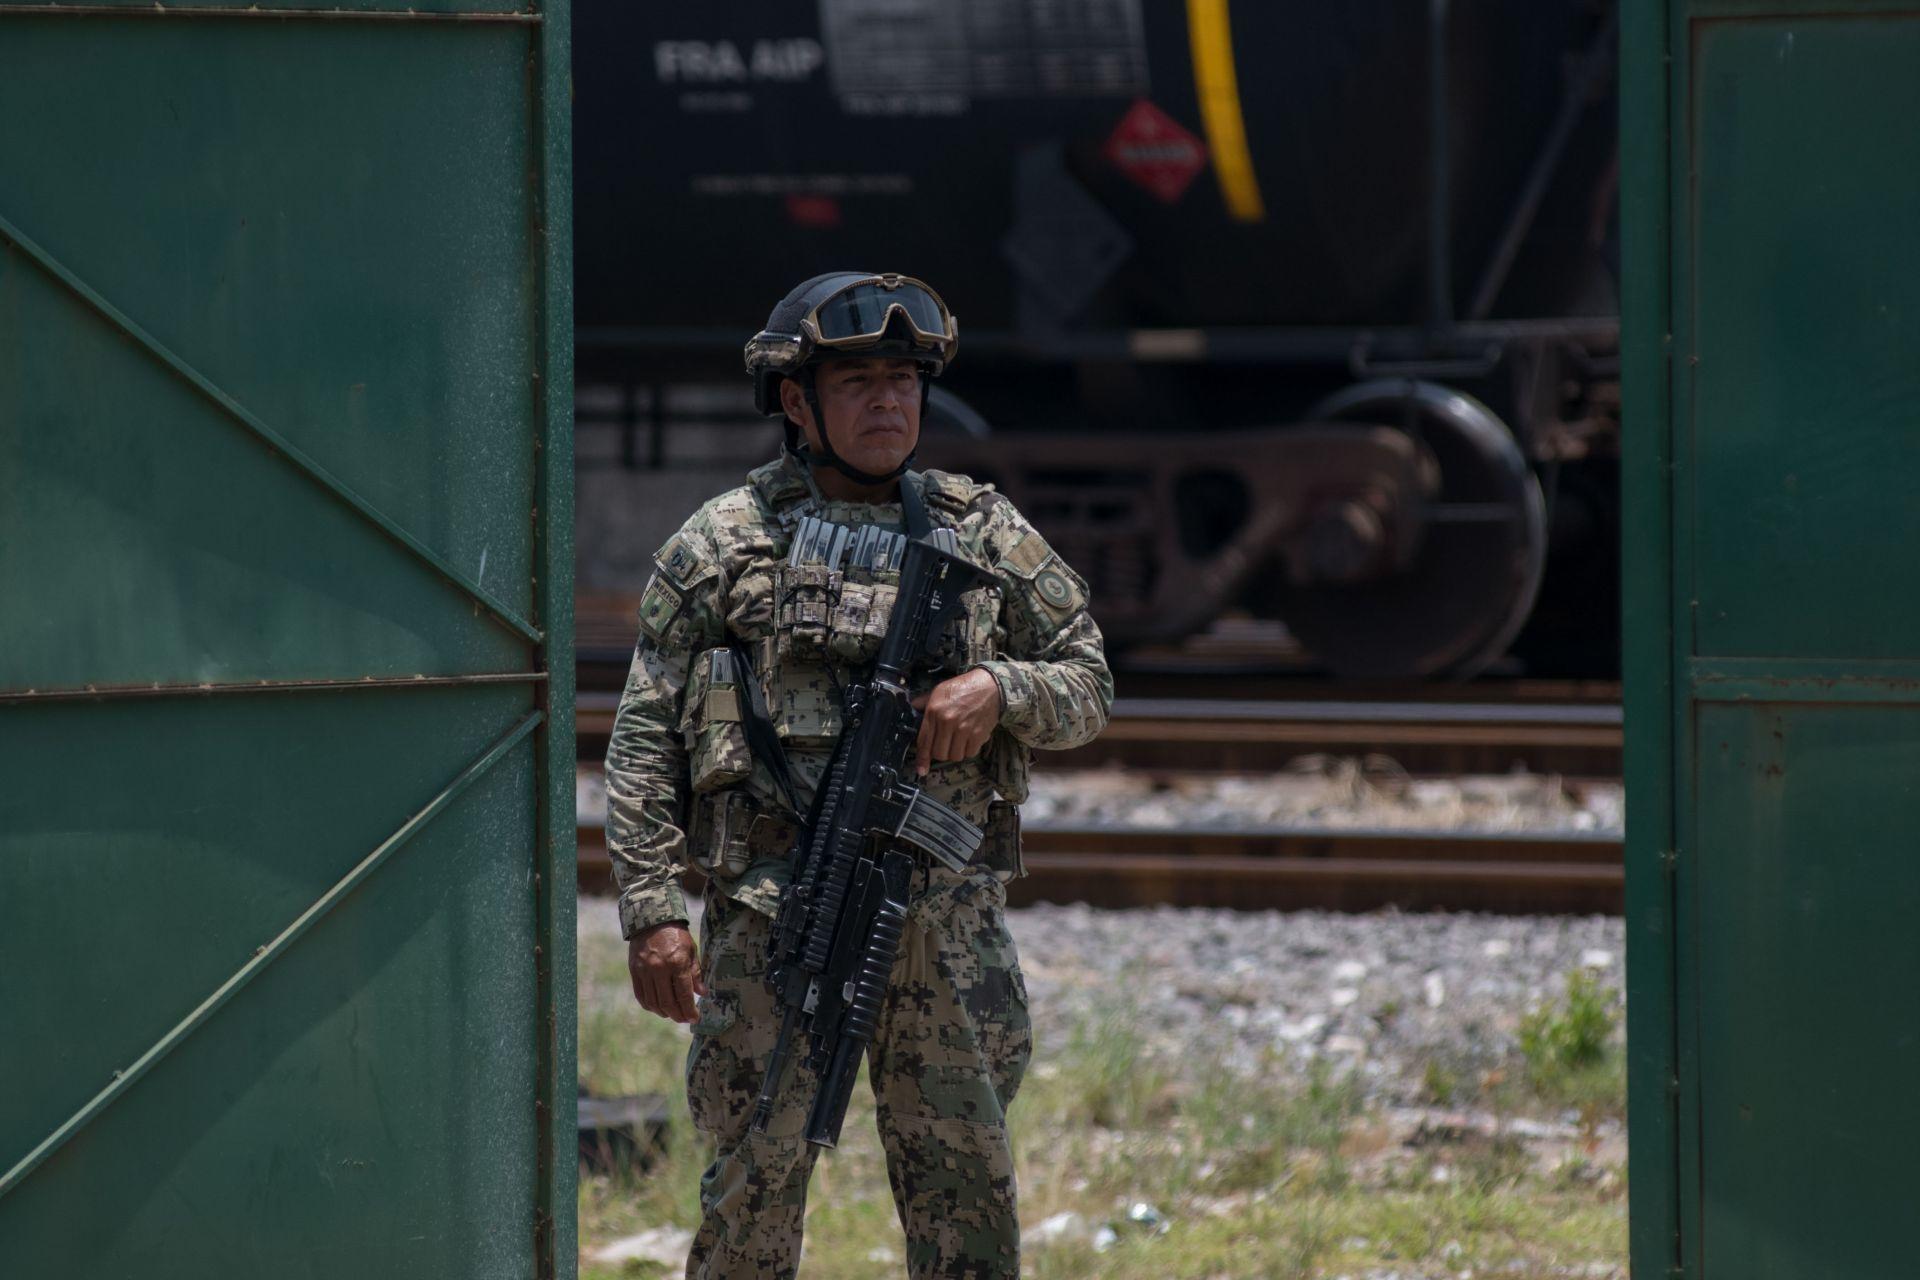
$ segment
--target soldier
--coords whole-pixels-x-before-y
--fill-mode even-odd
[[[800,821],[746,742],[738,680],[757,679],[804,805],[821,778],[842,724],[838,688],[877,653],[890,599],[886,575],[791,560],[792,533],[802,517],[925,535],[928,526],[952,528],[964,556],[992,572],[995,585],[970,592],[932,670],[914,686],[923,716],[914,755],[922,786],[988,831],[981,855],[963,873],[922,858],[907,926],[867,1063],[911,1277],[1018,1277],[1019,1235],[1006,1115],[1030,1056],[1026,992],[1004,916],[1005,882],[1021,872],[1016,805],[1026,797],[1030,751],[1086,743],[1106,725],[1113,687],[1083,583],[1000,493],[956,474],[910,472],[930,383],[953,357],[958,329],[943,302],[921,282],[893,274],[835,273],[805,281],[783,299],[745,350],[759,410],[785,416],[784,456],[749,473],[749,483],[704,504],[660,551],[639,612],[640,634],[607,754],[608,838],[635,996],[648,1011],[694,1025],[686,1075],[692,1121],[718,1145],[699,1188],[703,1215],[686,1264],[688,1278],[793,1276],[798,1266],[807,1182],[817,1150],[800,1136],[815,1077],[798,1061],[788,1073],[765,1135],[750,1132],[749,1117],[779,1026],[765,977],[769,935]],[[690,864],[708,877],[697,954],[677,877]],[[752,657],[749,672],[730,659],[735,641]]]

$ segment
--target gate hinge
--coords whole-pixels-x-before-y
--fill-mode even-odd
[[[1666,849],[1659,852],[1658,859],[1664,872],[1671,875],[1676,871],[1678,862],[1678,851],[1674,849]]]

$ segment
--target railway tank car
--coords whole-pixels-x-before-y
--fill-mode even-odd
[[[1029,0],[821,0],[815,5],[579,6],[576,21],[576,294],[581,378],[645,385],[737,379],[740,343],[791,279],[848,265],[907,271],[941,288],[961,321],[963,357],[941,387],[939,420],[990,425],[993,436],[935,431],[922,459],[995,480],[1091,580],[1110,638],[1120,645],[1176,639],[1232,608],[1279,619],[1329,668],[1351,675],[1467,676],[1513,650],[1531,671],[1605,675],[1615,667],[1614,466],[1617,415],[1612,8],[1604,3],[1362,0],[1342,6]]]

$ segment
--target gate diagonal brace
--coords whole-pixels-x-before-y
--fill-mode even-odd
[[[335,883],[184,1018],[127,1067],[115,1072],[109,1083],[0,1177],[0,1199],[15,1189],[64,1144],[111,1105],[161,1059],[165,1057],[374,872],[405,843],[502,758],[543,720],[544,712],[530,712],[392,834]]]
[[[309,478],[477,602],[506,627],[535,644],[541,644],[544,634],[505,603],[437,554],[157,340],[1,215],[0,238],[15,244],[52,277],[228,415]]]

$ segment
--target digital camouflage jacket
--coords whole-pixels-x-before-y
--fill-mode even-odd
[[[825,502],[799,464],[785,457],[752,471],[748,483],[705,503],[661,549],[640,607],[638,643],[616,716],[606,763],[607,836],[625,936],[687,916],[677,877],[689,864],[703,870],[722,893],[772,915],[787,879],[787,854],[799,823],[746,746],[733,664],[715,660],[715,650],[742,640],[806,804],[841,731],[840,687],[873,657],[886,630],[893,587],[786,563],[792,529],[803,515],[847,525],[903,528],[901,506]],[[962,554],[993,573],[994,585],[966,593],[963,612],[944,636],[939,667],[919,676],[916,692],[975,666],[992,673],[1002,694],[1003,715],[986,749],[974,759],[935,765],[925,781],[933,794],[989,830],[987,869],[1004,878],[1017,873],[1017,820],[1011,807],[1025,799],[1031,750],[1069,748],[1091,740],[1105,725],[1114,691],[1098,628],[1087,611],[1087,587],[1001,493],[963,477],[930,470],[920,478],[931,520],[956,531]],[[924,872],[923,895],[963,876],[934,864]]]

